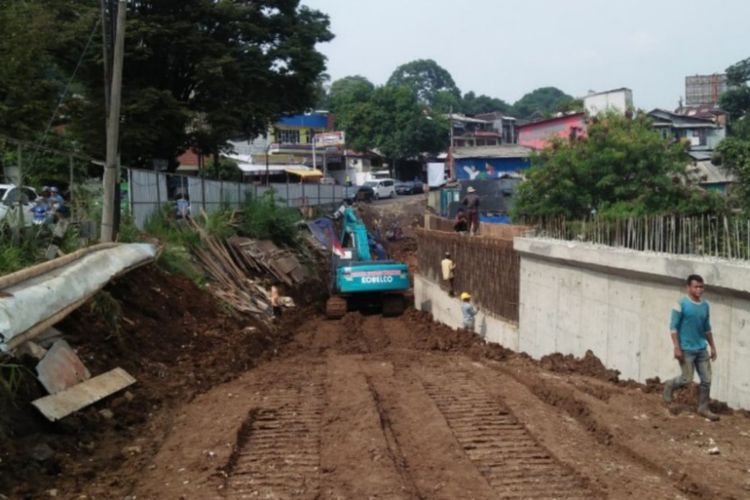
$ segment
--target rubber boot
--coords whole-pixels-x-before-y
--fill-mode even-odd
[[[666,381],[664,385],[663,398],[664,402],[669,403],[671,403],[673,398],[673,380],[671,379],[667,381]]]
[[[717,421],[721,418],[719,416],[711,411],[709,407],[710,395],[710,387],[705,387],[701,386],[699,392],[699,403],[697,413],[702,416],[712,421]]]

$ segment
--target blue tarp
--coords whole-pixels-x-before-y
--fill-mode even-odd
[[[480,222],[486,223],[499,224],[510,224],[511,222],[510,217],[506,215],[496,215],[492,216],[488,215],[480,215]]]

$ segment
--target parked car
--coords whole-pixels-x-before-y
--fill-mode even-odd
[[[371,202],[375,197],[375,190],[371,186],[363,185],[358,188],[355,195],[355,199],[358,201],[362,201]]]
[[[349,186],[345,187],[344,196],[344,200],[350,202],[361,201],[370,202],[375,199],[375,193],[373,188],[369,186],[361,185],[363,186]]]
[[[23,213],[23,220],[24,226],[31,226],[33,218],[33,209],[37,194],[33,188],[25,186],[20,187],[10,184],[0,184],[0,222],[4,221],[13,224],[18,220],[18,205],[20,200]]]
[[[377,179],[379,180],[368,181],[363,185],[373,189],[375,199],[388,198],[393,198],[396,194],[395,185],[396,181],[392,179]]]
[[[402,195],[418,194],[423,192],[423,187],[422,183],[411,181],[404,181],[396,183],[395,188],[397,194]]]

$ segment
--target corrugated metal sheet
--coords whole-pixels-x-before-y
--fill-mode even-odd
[[[239,208],[248,196],[261,196],[272,188],[277,194],[277,204],[285,206],[313,206],[340,202],[347,196],[351,196],[356,192],[356,188],[336,185],[324,185],[313,183],[274,183],[269,186],[247,183],[202,179],[198,177],[135,169],[129,169],[133,219],[136,226],[142,229],[149,216],[162,204],[174,202],[176,193],[183,192],[189,196],[193,214],[199,213],[204,207],[207,212],[218,210],[224,203],[232,208]]]
[[[143,228],[146,221],[151,214],[163,203],[168,201],[166,179],[166,175],[152,171],[131,169],[129,172],[132,214],[135,225],[140,228]]]

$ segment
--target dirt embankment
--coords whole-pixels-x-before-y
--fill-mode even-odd
[[[165,273],[155,266],[149,266],[124,276],[57,326],[94,376],[120,365],[138,380],[126,391],[101,401],[54,424],[47,422],[28,402],[44,395],[44,390],[29,375],[26,386],[5,416],[6,425],[0,445],[0,492],[12,498],[35,497],[46,491],[75,491],[94,478],[106,489],[99,492],[101,498],[113,498],[128,490],[139,469],[157,449],[170,425],[174,409],[200,393],[249,369],[271,354],[287,340],[288,327],[273,331],[249,317],[235,315],[186,278]],[[26,359],[22,361],[33,373],[35,360]]]

